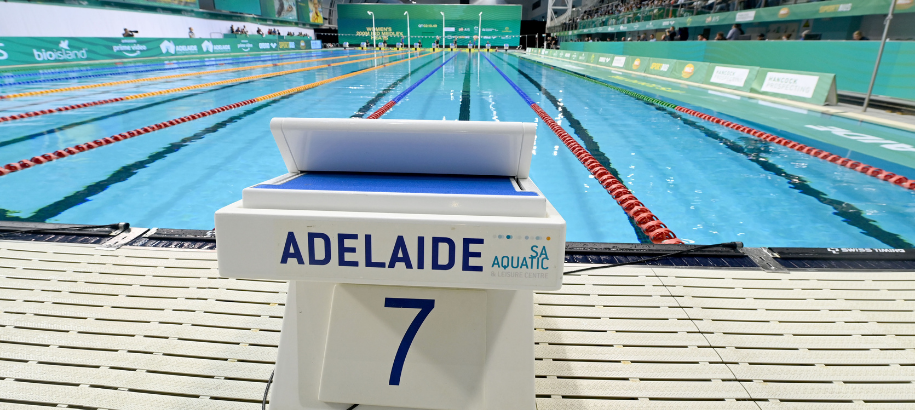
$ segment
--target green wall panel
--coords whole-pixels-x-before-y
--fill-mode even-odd
[[[215,9],[220,10],[257,15],[261,15],[261,5],[259,0],[214,0],[214,5]]]

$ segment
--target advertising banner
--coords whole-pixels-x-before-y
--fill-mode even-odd
[[[783,98],[808,102],[812,100],[821,104],[825,102],[834,105],[836,104],[835,74],[828,74],[780,70],[765,69],[761,68],[752,84],[751,92]]]
[[[246,39],[199,39],[177,38],[67,38],[45,37],[0,37],[0,66],[60,63],[158,57],[205,56],[234,53],[274,52],[290,50],[305,50],[312,49],[311,41],[291,40],[281,40],[257,37]]]
[[[629,70],[637,72],[645,72],[649,64],[649,58],[642,57],[638,57],[630,56],[628,60],[626,68]]]
[[[706,84],[743,91],[749,91],[759,69],[758,67],[723,65],[710,63],[705,81]]]
[[[370,12],[374,14],[374,27],[378,42],[394,45],[402,40],[407,41],[408,32],[407,19],[409,18],[409,34],[414,43],[421,41],[424,46],[429,46],[435,40],[445,36],[444,44],[451,44],[455,39],[460,47],[472,43],[477,44],[478,34],[483,37],[478,41],[484,46],[488,43],[493,47],[502,47],[505,43],[514,48],[519,45],[520,25],[522,14],[522,5],[459,5],[337,4],[339,41],[354,44],[363,42],[372,43],[373,18]]]
[[[698,83],[702,83],[706,77],[706,73],[708,69],[709,63],[702,62],[682,61],[676,60],[670,75],[671,78]]]
[[[606,67],[610,67],[617,56],[611,54],[597,53],[591,53],[597,57],[593,60],[594,64],[600,65]]]
[[[674,77],[675,75],[674,71],[675,65],[676,60],[655,58],[651,58],[650,63],[647,68],[645,72],[656,75],[667,77]]]

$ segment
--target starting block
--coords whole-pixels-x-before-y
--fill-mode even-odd
[[[536,128],[532,123],[276,118],[270,127],[289,173],[243,190],[242,200],[216,211],[217,247],[220,276],[290,281],[270,404],[273,409],[316,410],[345,409],[355,404],[368,409],[534,410],[533,290],[556,290],[561,286],[565,239],[565,222],[528,177]]]

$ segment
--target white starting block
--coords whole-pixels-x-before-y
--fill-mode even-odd
[[[561,286],[566,224],[528,177],[536,125],[528,123],[279,118],[270,126],[289,173],[243,190],[243,199],[216,212],[217,250],[221,277],[291,280],[270,402],[272,409],[346,409],[356,403],[362,409],[534,410],[533,290],[556,290]]]

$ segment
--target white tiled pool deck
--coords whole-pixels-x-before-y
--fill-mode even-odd
[[[566,275],[562,290],[535,294],[536,390],[539,410],[643,408],[686,409],[915,408],[915,272],[794,271],[777,273],[760,270],[623,267]],[[37,406],[96,409],[258,409],[275,360],[287,287],[286,282],[219,278],[215,251],[130,248],[102,250],[86,245],[0,241],[0,409],[31,409]]]

